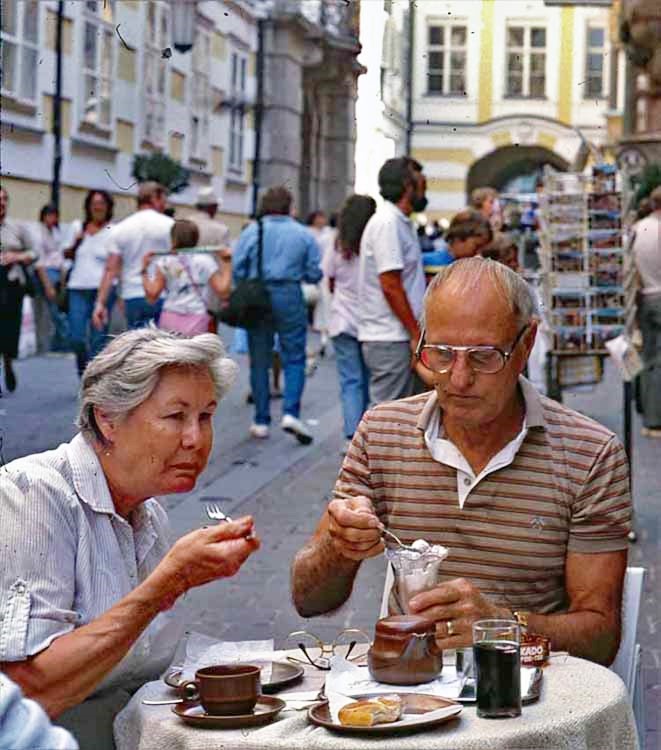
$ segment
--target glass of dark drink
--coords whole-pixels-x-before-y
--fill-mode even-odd
[[[474,673],[476,683],[477,715],[483,718],[507,718],[521,716],[520,661],[520,630],[517,622],[508,620],[482,620],[473,623],[473,639]]]

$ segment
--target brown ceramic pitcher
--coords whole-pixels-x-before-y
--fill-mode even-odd
[[[435,639],[435,625],[433,621],[416,615],[399,615],[383,618],[376,623],[374,642],[368,653],[368,666],[372,678],[383,683],[402,685],[413,685],[428,682],[436,678],[442,672],[442,652],[437,647]]]

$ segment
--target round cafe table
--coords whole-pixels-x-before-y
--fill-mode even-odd
[[[151,682],[141,688],[114,721],[116,750],[348,750],[378,747],[387,750],[499,750],[514,748],[520,750],[636,750],[638,746],[634,719],[624,685],[617,675],[605,668],[581,659],[561,656],[553,659],[551,665],[545,668],[541,696],[537,702],[523,707],[522,717],[514,719],[489,720],[476,717],[475,705],[466,705],[457,719],[431,729],[407,734],[368,736],[338,734],[309,723],[305,711],[284,711],[274,723],[259,728],[228,730],[195,729],[185,724],[171,712],[171,706],[150,706],[142,704],[143,699],[164,699],[172,696],[174,692],[161,682]],[[302,682],[278,694],[286,699],[287,693],[316,689],[324,675],[310,667]]]

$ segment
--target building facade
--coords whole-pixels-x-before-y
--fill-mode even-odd
[[[424,164],[428,180],[429,218],[447,218],[466,205],[468,193],[475,187],[489,185],[501,190],[531,182],[535,170],[546,162],[564,170],[583,159],[588,145],[604,145],[611,71],[608,63],[610,50],[609,9],[603,6],[549,6],[542,0],[417,0],[414,4],[404,0],[386,1],[383,6],[391,18],[393,6],[402,5],[401,13],[413,13],[409,121],[410,154]],[[406,95],[400,98],[400,111],[406,112]]]
[[[188,189],[173,196],[173,202],[184,207],[192,204],[198,187],[211,184],[222,199],[223,218],[237,231],[249,212],[253,145],[252,112],[241,103],[254,99],[257,28],[253,6],[243,0],[197,3],[193,50],[183,55],[172,48],[172,16],[170,4],[161,0],[127,1],[65,1],[62,42],[62,133],[61,212],[64,222],[80,216],[85,192],[92,187],[108,190],[116,198],[116,214],[122,216],[133,209],[136,185],[131,173],[134,154],[163,151],[192,171]],[[52,131],[56,57],[55,52],[56,2],[33,0],[3,0],[2,35],[4,72],[2,88],[2,179],[10,194],[12,216],[34,220],[41,205],[49,200],[54,146]]]
[[[195,2],[194,41],[191,51],[180,53],[173,46],[173,5],[165,0],[67,0],[63,3],[61,113],[61,217],[64,222],[80,217],[85,194],[89,188],[105,189],[114,195],[117,218],[134,210],[136,186],[131,170],[135,154],[164,152],[190,170],[190,186],[171,197],[179,215],[185,215],[200,187],[211,185],[222,200],[221,216],[235,236],[251,214],[258,191],[281,182],[291,187],[300,214],[318,207],[333,211],[352,187],[355,128],[354,107],[357,75],[357,16],[353,6],[309,0],[199,0]],[[56,80],[57,0],[3,0],[1,33],[3,69],[1,97],[2,139],[0,146],[2,181],[10,195],[12,217],[35,220],[42,205],[50,200],[54,156],[53,115]],[[255,170],[256,124],[261,126],[259,161]],[[259,102],[258,71],[262,77],[262,96]]]

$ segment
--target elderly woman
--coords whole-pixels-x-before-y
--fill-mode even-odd
[[[80,433],[57,449],[13,461],[0,474],[0,617],[0,668],[76,735],[82,747],[111,747],[112,717],[128,699],[131,689],[162,672],[168,663],[184,626],[170,610],[177,599],[189,589],[236,573],[249,555],[259,547],[251,517],[195,530],[170,546],[166,514],[154,496],[191,491],[207,462],[213,439],[213,417],[217,404],[235,376],[236,365],[226,357],[216,335],[204,334],[190,339],[148,327],[120,335],[86,367],[81,386]],[[90,695],[93,700],[78,707]]]

